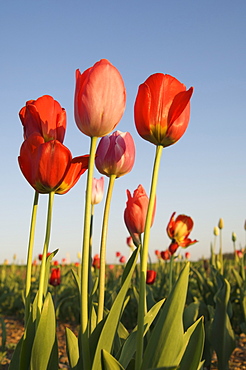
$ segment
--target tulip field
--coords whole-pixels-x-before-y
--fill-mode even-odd
[[[246,304],[245,249],[235,249],[236,234],[232,234],[234,248],[229,256],[223,253],[222,237],[224,225],[222,217],[214,229],[214,239],[220,238],[219,252],[212,244],[209,260],[190,261],[189,246],[199,243],[199,235],[192,235],[195,220],[190,216],[173,212],[165,229],[171,242],[165,250],[155,250],[155,256],[150,258],[149,247],[151,228],[154,223],[158,204],[157,185],[163,149],[177,143],[183,136],[189,123],[193,87],[188,88],[174,77],[160,73],[151,74],[139,87],[134,106],[135,127],[141,138],[153,144],[155,154],[149,195],[140,183],[133,192],[128,189],[124,217],[126,240],[131,255],[127,258],[120,251],[116,252],[117,264],[107,264],[106,259],[108,229],[111,202],[115,180],[133,171],[136,148],[131,132],[114,131],[124,112],[126,101],[126,90],[120,72],[107,59],[102,59],[82,73],[77,69],[74,102],[74,116],[78,130],[90,140],[89,153],[73,158],[71,152],[63,143],[66,131],[66,111],[53,97],[46,95],[26,102],[18,113],[23,129],[24,140],[20,145],[18,160],[20,170],[34,194],[26,261],[24,265],[5,262],[0,269],[0,289],[1,361],[11,370],[57,370],[61,368],[80,370],[205,370],[213,369],[230,370],[233,352],[246,335]],[[56,259],[57,252],[50,242],[54,199],[57,194],[62,195],[70,191],[82,176],[86,181],[83,223],[81,227],[83,238],[78,260],[71,264]],[[34,255],[35,231],[40,194],[47,195],[47,214],[43,248],[37,259]],[[105,195],[99,250],[94,254],[93,237],[94,207],[103,200],[105,175],[109,180]],[[5,320],[10,317],[15,317],[23,323],[23,333],[10,352],[11,343],[6,340],[7,328]],[[65,350],[66,361],[61,361],[57,331],[58,323],[67,323]],[[102,175],[100,179],[94,177],[95,168]],[[181,258],[179,252],[185,248],[185,257]],[[246,368],[244,360],[240,368]]]

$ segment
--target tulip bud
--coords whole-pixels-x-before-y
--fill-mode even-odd
[[[232,232],[232,241],[235,242],[236,242],[237,236],[236,238],[236,233],[234,232]]]
[[[103,197],[104,185],[104,177],[102,177],[99,179],[93,178],[92,187],[92,195],[91,204],[94,205],[100,203]]]
[[[127,132],[124,133],[119,131],[115,131],[114,133],[109,136],[104,136],[100,141],[96,153],[95,163],[97,168],[100,173],[107,176],[116,175],[117,178],[126,174],[130,172],[134,164],[135,158],[135,145],[132,136]]]
[[[214,233],[215,236],[218,236],[219,234],[219,229],[216,225],[214,228],[213,234]]]
[[[152,285],[153,284],[154,284],[156,278],[157,272],[153,270],[147,270],[146,280],[146,284]]]
[[[219,229],[223,229],[224,227],[224,222],[222,218],[220,218],[218,225]]]

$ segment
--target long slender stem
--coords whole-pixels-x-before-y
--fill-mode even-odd
[[[108,223],[110,207],[112,196],[114,184],[116,177],[115,175],[111,175],[110,177],[107,194],[105,204],[102,229],[101,239],[100,254],[100,259],[99,282],[99,293],[98,308],[97,323],[99,323],[103,318],[104,303],[105,283],[105,275],[106,253],[106,244],[108,227]]]
[[[150,235],[150,231],[155,201],[157,184],[161,157],[163,148],[162,146],[158,145],[156,148],[155,160],[153,170],[151,187],[147,215],[146,219],[144,235],[142,252],[140,262],[140,289],[139,296],[138,319],[137,344],[136,355],[135,369],[139,370],[141,365],[143,352],[143,344],[144,322],[144,317],[146,309],[146,279],[148,256],[148,248]]]
[[[173,267],[174,255],[171,255],[170,259],[169,268],[169,294],[170,294],[172,290],[173,280]]]
[[[45,282],[45,278],[46,258],[50,239],[51,229],[52,214],[54,198],[55,192],[50,192],[49,194],[49,198],[47,215],[46,232],[43,250],[43,252],[40,271],[39,288],[38,293],[38,299],[37,304],[38,308],[37,319],[37,323],[38,325],[40,315],[41,313],[43,302],[43,298]]]
[[[35,191],[33,205],[31,220],[30,226],[29,239],[27,258],[26,283],[25,281],[25,328],[27,325],[27,323],[30,311],[30,304],[31,284],[32,266],[33,252],[34,238],[35,232],[36,220],[38,204],[39,194],[37,191]]]
[[[88,336],[89,331],[88,322],[89,319],[88,314],[88,291],[89,271],[90,239],[90,233],[91,211],[91,202],[92,184],[94,167],[97,137],[92,137],[91,140],[90,151],[90,155],[88,167],[86,195],[85,205],[84,222],[83,246],[82,251],[81,276],[81,324],[80,328],[81,334],[81,340],[80,355],[82,358],[84,366],[83,368],[89,370],[91,366],[89,346]]]

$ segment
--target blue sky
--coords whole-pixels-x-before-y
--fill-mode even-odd
[[[20,172],[17,161],[19,150],[23,139],[22,126],[17,113],[27,100],[36,99],[45,94],[52,95],[67,111],[68,122],[65,144],[75,156],[88,153],[90,140],[78,130],[74,121],[73,104],[76,69],[85,70],[104,57],[117,67],[124,79],[127,91],[127,105],[125,113],[117,129],[130,132],[134,138],[137,152],[135,165],[131,173],[116,180],[110,216],[107,252],[107,262],[115,262],[115,252],[120,251],[128,257],[129,251],[125,240],[128,235],[123,219],[127,188],[132,192],[140,183],[149,191],[155,147],[138,136],[134,125],[133,108],[138,86],[150,75],[156,72],[171,74],[188,87],[194,86],[194,92],[191,102],[191,117],[189,126],[185,134],[178,143],[165,149],[163,153],[157,191],[157,212],[150,240],[150,254],[154,258],[154,249],[164,250],[170,245],[165,228],[173,211],[193,217],[195,225],[190,237],[200,241],[189,248],[193,259],[209,256],[210,244],[213,240],[213,230],[220,218],[224,218],[223,241],[224,251],[232,251],[231,233],[237,233],[237,248],[245,245],[246,194],[245,147],[246,127],[246,65],[245,42],[246,27],[245,18],[246,4],[244,0],[232,1],[148,0],[109,1],[53,0],[39,2],[10,0],[0,3],[0,32],[1,57],[0,61],[1,101],[0,117],[1,127],[0,145],[1,157],[1,197],[0,263],[6,258],[11,261],[15,253],[19,262],[25,261],[33,196],[33,191]],[[52,232],[50,250],[59,248],[58,259],[69,256],[72,261],[77,261],[77,254],[81,249],[86,174],[67,195],[55,197]],[[35,256],[42,251],[46,218],[47,195],[40,198],[35,245]],[[96,205],[93,252],[98,253],[99,249],[103,203]],[[95,177],[101,176],[95,171]]]

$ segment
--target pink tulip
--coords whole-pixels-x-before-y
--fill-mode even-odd
[[[110,133],[116,126],[124,113],[126,101],[126,92],[123,80],[118,70],[106,59],[102,59],[93,66],[82,73],[82,75],[78,69],[76,72],[75,107],[75,120],[78,127],[85,135],[92,137],[101,137]]]
[[[119,131],[115,131],[114,133],[109,136],[102,137],[100,141],[97,149],[95,161],[96,166],[99,172],[107,176],[116,175],[117,178],[122,176],[130,172],[134,164],[135,158],[135,145],[132,136],[127,132],[124,133]]]
[[[92,195],[91,204],[94,205],[100,203],[103,197],[104,187],[104,177],[102,177],[99,179],[93,178],[92,187]]]
[[[149,199],[142,185],[139,185],[137,189],[133,192],[133,197],[128,189],[127,194],[128,199],[126,205],[124,213],[124,220],[127,228],[133,239],[136,243],[140,243],[140,235],[144,232],[147,213],[148,206],[149,202]],[[153,224],[155,212],[155,207],[154,209],[152,220],[152,224]]]

